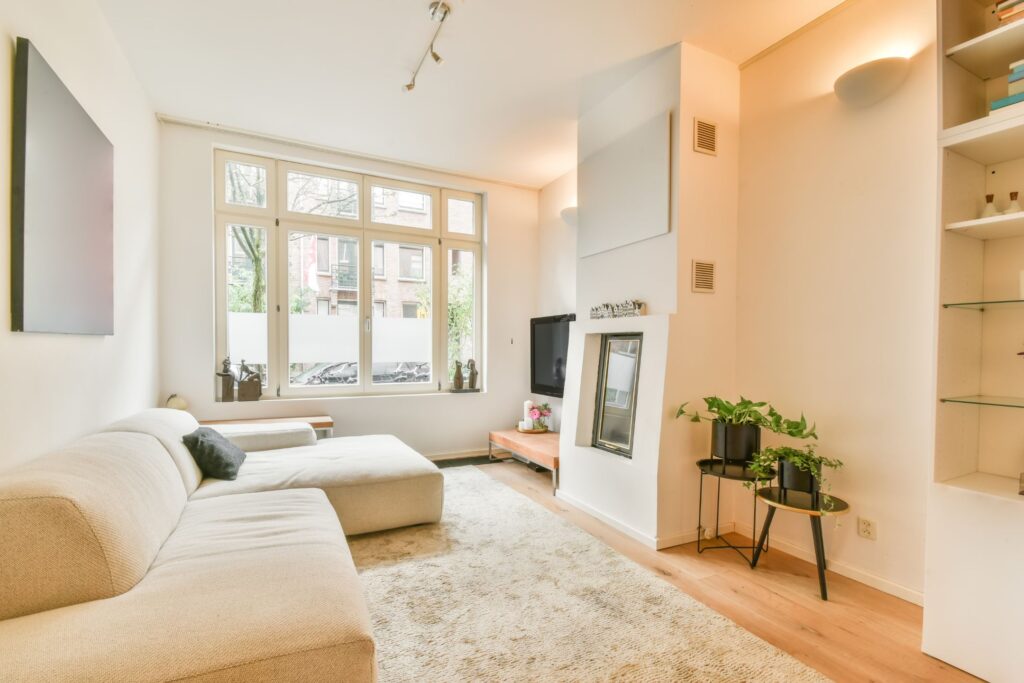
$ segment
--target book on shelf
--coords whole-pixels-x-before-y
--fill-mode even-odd
[[[1024,79],[1015,83],[1010,83],[1008,90],[1008,95],[1010,97],[1024,93]]]
[[[1024,0],[1002,0],[996,4],[996,10],[997,12],[1005,9],[1011,7],[1024,3]]]
[[[1012,84],[1013,83],[1021,81],[1024,81],[1024,69],[1019,70],[1015,70],[1010,73],[1008,77],[1008,82]]]
[[[997,16],[1000,22],[1005,22],[1012,19],[1015,20],[1024,12],[1024,4],[1018,5],[997,13]]]
[[[1024,70],[1024,59],[1014,62],[1009,65],[1009,69],[1012,71]]]
[[[990,108],[992,112],[1002,108],[1022,102],[1024,102],[1024,93],[1019,94],[1010,96],[1000,99],[992,101]]]

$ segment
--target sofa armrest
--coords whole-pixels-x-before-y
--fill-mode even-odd
[[[304,422],[282,422],[278,423],[218,424],[208,425],[244,451],[248,452],[272,450],[315,445],[317,438],[312,426]]]

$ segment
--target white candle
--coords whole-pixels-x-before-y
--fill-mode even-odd
[[[533,410],[533,401],[529,400],[524,401],[524,406],[523,417],[524,421],[531,421],[529,413]]]

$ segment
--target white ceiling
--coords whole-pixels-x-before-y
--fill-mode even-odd
[[[538,188],[575,166],[576,126],[580,79],[679,41],[686,41],[740,63],[838,4],[839,0],[447,0],[453,9],[436,47],[446,61],[440,68],[428,60],[412,93],[402,91],[435,27],[427,15],[428,0],[179,0],[173,2],[98,0],[116,35],[158,112]]]

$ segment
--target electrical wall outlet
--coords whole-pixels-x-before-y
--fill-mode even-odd
[[[877,531],[875,522],[866,518],[858,517],[858,535],[869,540],[877,540]]]

